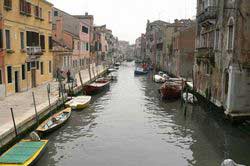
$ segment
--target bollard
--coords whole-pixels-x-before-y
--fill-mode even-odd
[[[15,134],[17,138],[18,135],[17,129],[16,125],[13,111],[13,108],[10,108],[13,122]]]

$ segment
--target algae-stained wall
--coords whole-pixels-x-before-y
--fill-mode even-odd
[[[29,31],[35,32],[45,36],[45,48],[42,55],[35,60],[37,65],[39,63],[38,68],[36,65],[36,85],[40,85],[47,82],[52,80],[53,66],[53,62],[52,53],[49,47],[49,37],[52,36],[51,12],[52,4],[51,4],[44,0],[30,0],[31,6],[31,15],[21,14],[20,9],[20,0],[12,0],[12,6],[11,10],[7,10],[3,6],[2,12],[3,16],[4,36],[4,48],[6,48],[6,38],[5,31],[9,29],[10,35],[10,49],[5,51],[5,62],[4,60],[5,70],[6,94],[7,95],[15,93],[15,82],[18,81],[18,88],[20,92],[32,87],[31,80],[31,71],[27,71],[28,67],[29,55],[26,53],[25,49],[21,49],[21,32],[25,33],[24,34],[24,45],[26,49],[27,36],[26,38],[26,32]],[[8,82],[7,67],[12,66],[12,82]],[[42,14],[40,18],[35,17],[35,8],[36,6],[40,7],[42,11]],[[22,65],[25,65],[25,76],[23,77]],[[43,64],[43,75],[41,72],[41,61]],[[18,76],[17,81],[15,78],[15,72],[18,72]],[[49,71],[49,65],[51,62],[51,71]],[[2,1],[1,7],[4,2]]]

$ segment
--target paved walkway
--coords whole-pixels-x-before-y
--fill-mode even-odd
[[[27,91],[15,94],[4,98],[4,99],[0,101],[0,140],[2,135],[7,132],[11,129],[13,128],[13,124],[11,114],[10,108],[13,108],[15,117],[15,120],[17,125],[29,118],[35,115],[35,111],[33,101],[32,92],[34,92],[38,112],[45,108],[49,105],[47,91],[47,87],[48,83],[32,89],[30,89]],[[51,89],[51,103],[55,102],[59,99],[59,94],[58,90],[59,84],[57,81],[53,80],[54,81],[49,82]],[[81,75],[84,84],[90,80],[89,76],[89,72],[87,69],[81,71]],[[92,77],[98,73],[98,74],[105,70],[103,66],[98,66],[98,67],[94,69],[92,67],[91,73]],[[79,78],[79,74],[76,74],[75,78],[77,79],[77,86],[81,86],[80,80]]]

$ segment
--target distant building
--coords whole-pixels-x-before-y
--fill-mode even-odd
[[[173,62],[173,74],[178,77],[190,78],[191,79],[192,78],[194,59],[195,43],[195,39],[196,25],[194,21],[190,20],[175,20],[175,22],[176,26],[173,34],[172,45],[171,61]]]
[[[250,9],[250,5],[249,0],[230,0],[226,1],[220,0],[197,0],[197,21],[196,44],[195,67],[194,65],[195,76],[194,85],[198,92],[206,98],[216,104],[216,105],[225,109],[227,114],[231,115],[250,116],[250,103],[249,105],[250,92],[250,27],[249,29],[250,21],[249,13]]]
[[[171,72],[172,66],[171,60],[170,62],[168,54],[169,55],[171,51],[171,47],[172,37],[174,30],[174,26],[170,23],[159,20],[152,22],[148,21],[147,23],[146,34],[146,57],[150,59],[153,65],[155,70],[162,70],[166,71]]]
[[[51,14],[53,5],[45,0],[39,0],[19,1],[19,2],[12,0],[1,0],[0,5],[1,22],[0,29],[0,43],[1,49],[0,54],[0,77],[0,84],[1,97],[23,91],[45,83],[52,80],[53,67],[52,44],[52,19]]]
[[[69,69],[73,76],[74,75],[81,70],[86,68],[89,61],[90,55],[90,31],[89,33],[90,26],[88,22],[83,20],[78,19],[78,18],[71,15],[56,8],[53,8],[53,32],[54,50],[53,48],[54,54],[54,75],[56,76],[59,69],[66,73]]]

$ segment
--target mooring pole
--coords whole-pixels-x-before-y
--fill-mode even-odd
[[[48,84],[47,87],[47,93],[48,97],[49,107],[51,107],[50,94],[51,89],[50,88],[50,84]]]
[[[16,137],[18,136],[17,129],[14,116],[13,109],[14,108],[10,108],[13,122],[14,126],[14,129]]]
[[[35,114],[37,123],[37,126],[39,126],[39,120],[37,110],[35,97],[34,92],[32,92],[33,100],[35,110]]]
[[[82,88],[82,91],[84,87],[83,84],[82,77],[80,71],[79,72],[79,77]]]

